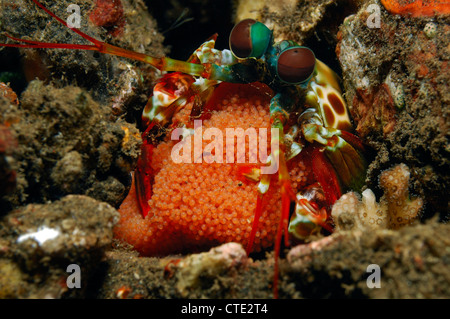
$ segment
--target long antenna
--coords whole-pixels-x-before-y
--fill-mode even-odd
[[[37,0],[32,0],[35,4],[60,23],[69,28],[82,37],[92,43],[92,45],[66,44],[60,43],[51,43],[21,39],[5,34],[10,39],[19,42],[23,42],[26,44],[7,43],[0,43],[0,46],[6,47],[29,48],[63,49],[89,50],[107,54],[119,56],[143,62],[149,64],[162,71],[178,71],[196,76],[201,76],[208,77],[208,72],[202,64],[198,64],[172,59],[167,57],[157,58],[144,54],[121,48],[98,40],[90,36],[75,28],[70,28],[66,22],[49,10]]]

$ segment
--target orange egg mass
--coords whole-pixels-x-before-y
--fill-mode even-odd
[[[134,184],[119,210],[121,217],[115,229],[115,236],[131,244],[143,255],[150,256],[199,251],[225,242],[239,242],[246,246],[251,231],[256,204],[258,182],[248,180],[243,177],[240,168],[244,165],[248,165],[249,153],[249,142],[245,143],[247,164],[227,163],[225,149],[223,153],[223,163],[187,163],[175,164],[171,157],[172,148],[179,141],[171,141],[169,133],[165,140],[156,147],[153,153],[151,165],[155,173],[151,199],[149,201],[150,211],[144,219],[139,211]],[[269,96],[253,89],[246,90],[243,85],[227,87],[216,104],[208,119],[203,120],[203,132],[209,128],[217,128],[222,132],[224,149],[226,144],[226,128],[255,128],[258,133],[258,128],[270,128]],[[263,200],[263,211],[253,247],[257,251],[273,245],[281,213],[281,195],[275,174],[270,188]],[[289,164],[293,189],[298,189],[308,182],[308,174],[302,162],[297,160]],[[234,139],[235,150],[244,146],[239,144],[239,139]],[[212,141],[203,140],[203,149]],[[270,146],[270,135],[267,144]]]

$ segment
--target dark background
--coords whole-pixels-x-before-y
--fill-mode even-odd
[[[164,34],[165,39],[164,44],[170,48],[170,57],[177,59],[186,60],[191,54],[196,49],[209,38],[216,33],[220,34],[216,43],[216,48],[221,49],[228,48],[228,36],[233,26],[233,0],[220,0],[216,1],[200,0],[144,0],[152,16],[157,20],[159,31]],[[174,25],[178,19],[185,22],[176,27]]]

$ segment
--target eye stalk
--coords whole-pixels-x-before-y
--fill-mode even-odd
[[[300,46],[293,46],[295,47],[290,47],[281,52],[278,58],[277,63],[277,74],[280,79],[284,82],[291,84],[300,84],[305,82],[309,80],[314,72],[316,60],[314,53],[309,48]]]
[[[238,58],[247,58],[251,57],[258,58],[262,57],[270,44],[272,37],[272,32],[262,23],[252,19],[245,19],[235,25],[230,34],[229,42],[232,53]]]

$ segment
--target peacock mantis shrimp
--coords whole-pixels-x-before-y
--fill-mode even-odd
[[[364,147],[360,140],[350,132],[352,126],[349,114],[342,96],[337,75],[326,65],[317,59],[311,49],[288,40],[274,43],[271,30],[262,23],[251,19],[240,21],[232,30],[229,39],[230,50],[215,50],[216,35],[202,44],[186,62],[164,57],[158,58],[121,48],[98,40],[75,28],[71,29],[92,44],[87,45],[75,44],[51,43],[21,39],[6,35],[11,40],[22,43],[4,43],[0,46],[26,48],[65,49],[89,50],[136,60],[147,63],[165,73],[153,89],[153,93],[143,111],[142,120],[146,127],[143,137],[142,154],[135,171],[135,180],[141,214],[145,217],[148,212],[148,201],[152,195],[151,170],[148,164],[155,143],[153,139],[159,128],[168,126],[174,114],[188,104],[193,103],[191,119],[198,117],[217,86],[222,82],[248,84],[259,82],[270,88],[275,93],[270,102],[271,127],[278,133],[271,140],[271,153],[266,164],[243,171],[244,176],[256,182],[258,195],[252,228],[246,249],[247,253],[251,253],[263,208],[263,198],[271,186],[273,173],[277,174],[282,196],[281,215],[275,240],[275,264],[274,293],[277,297],[278,261],[283,236],[287,247],[289,235],[301,240],[322,228],[332,232],[332,223],[329,214],[330,208],[346,189],[359,187],[364,179],[366,164],[363,157]],[[286,162],[299,156],[306,159],[317,181],[296,195],[292,188]],[[46,8],[38,0],[31,0],[39,7],[67,28],[67,23]],[[320,207],[316,202],[316,197],[324,196],[326,205]],[[291,214],[291,202],[295,202],[295,211]]]

